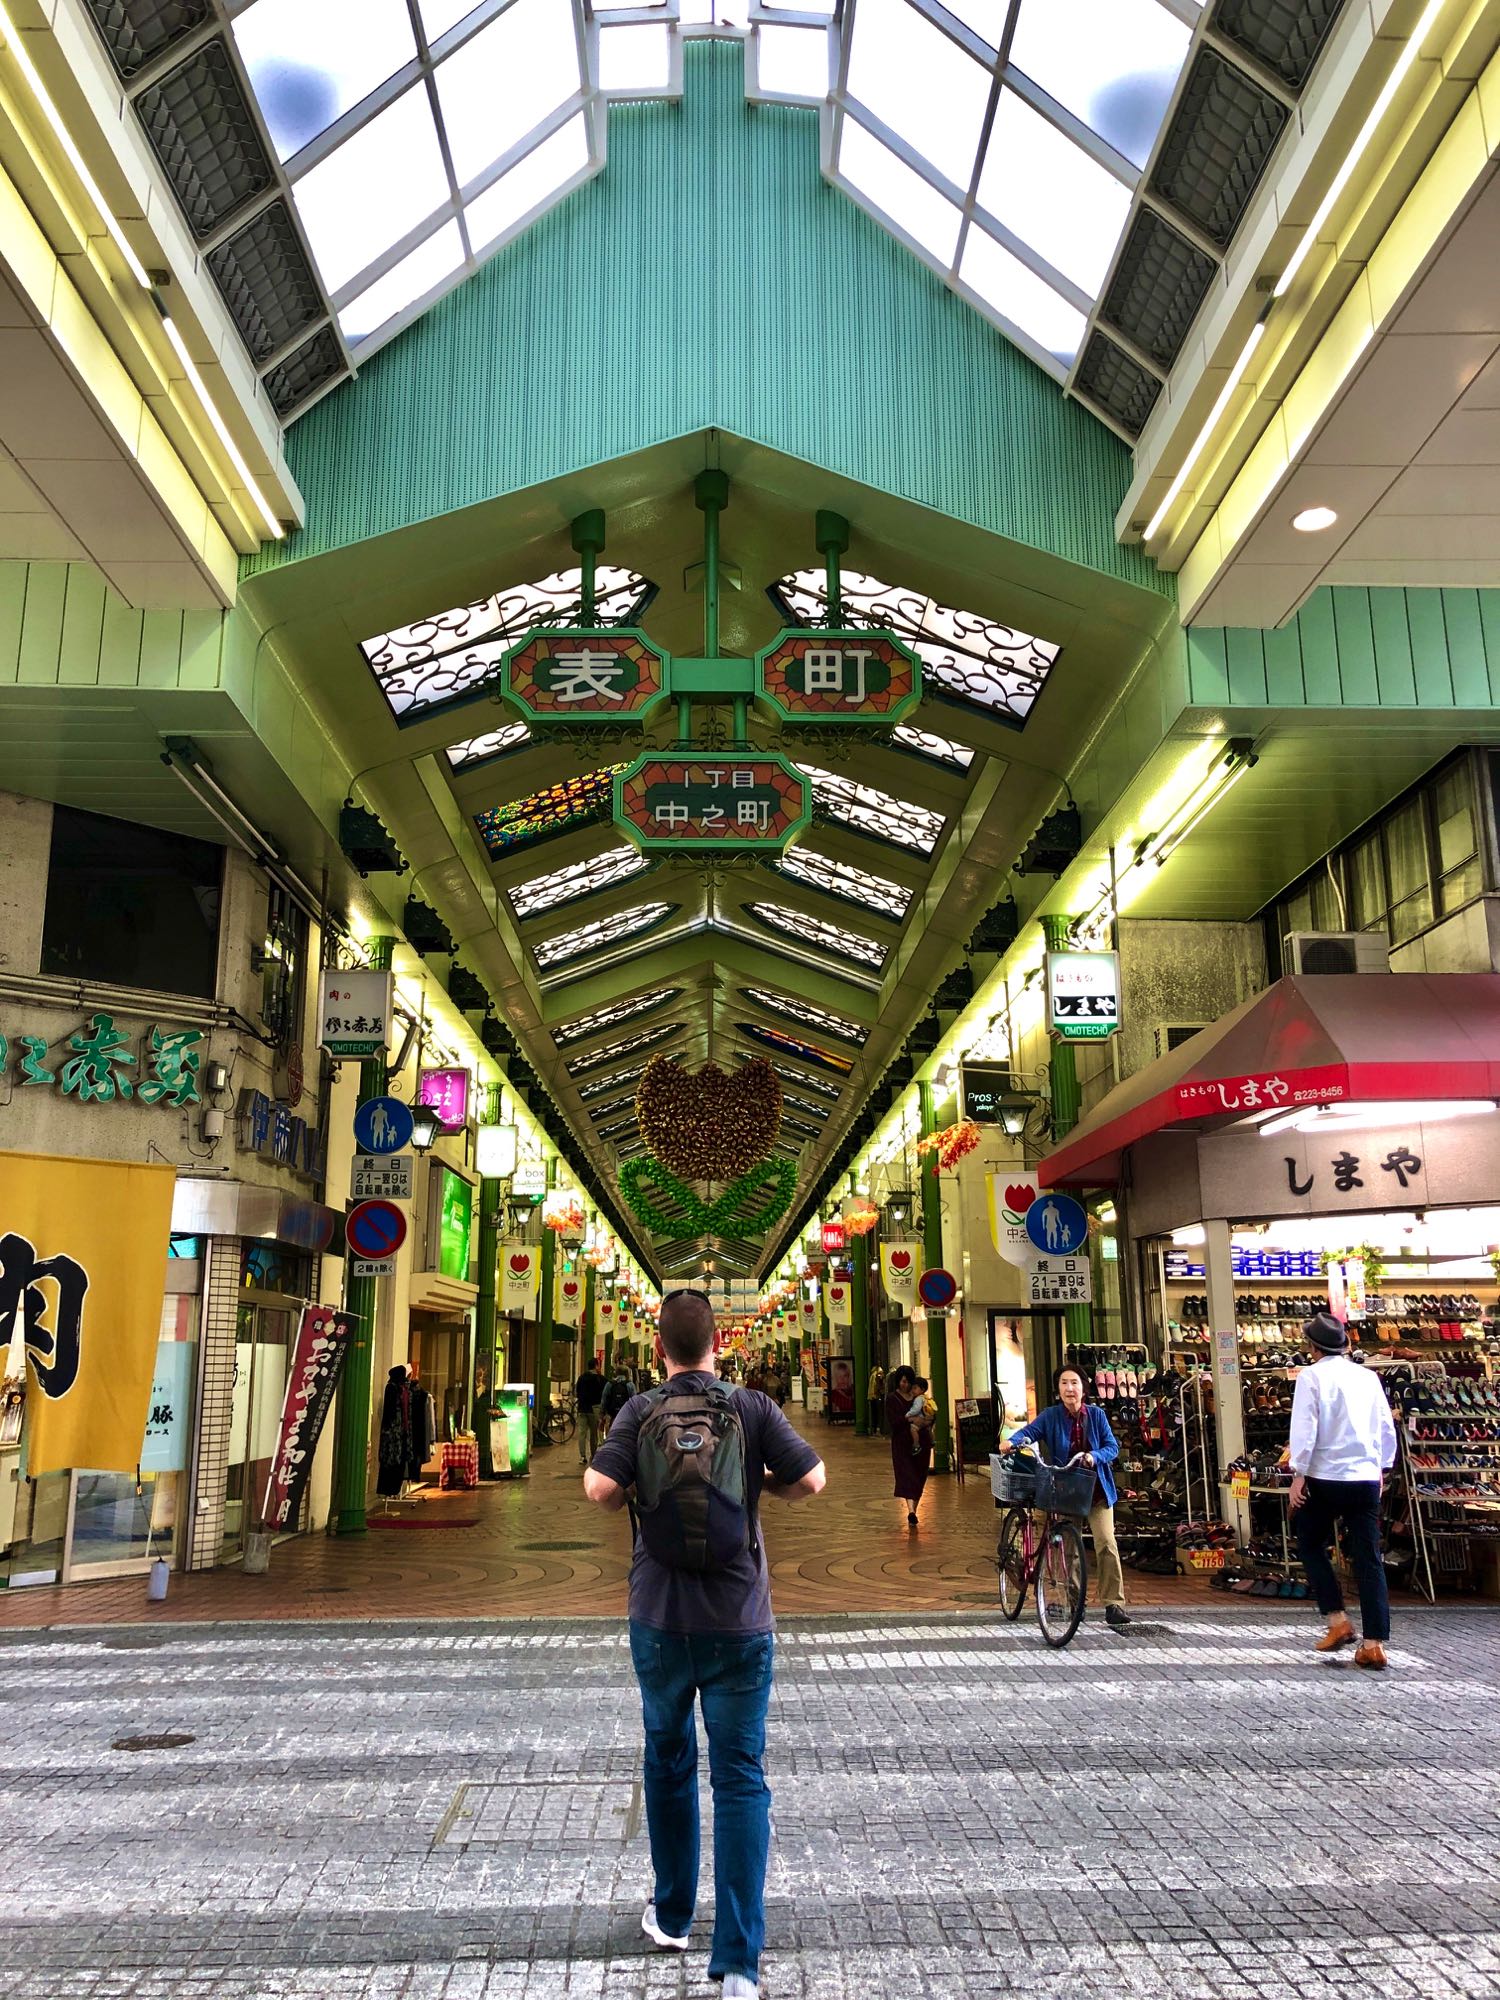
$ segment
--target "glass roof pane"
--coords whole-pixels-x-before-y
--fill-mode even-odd
[[[797,845],[789,849],[771,865],[792,877],[869,911],[897,920],[904,916],[911,899],[911,892],[902,886],[851,865]]]
[[[670,33],[667,23],[615,26],[601,29],[599,40],[599,86],[607,92],[625,94],[633,90],[659,90],[666,87],[670,76]]]
[[[961,216],[959,209],[846,113],[841,125],[837,171],[896,227],[945,265],[951,265],[956,249]]]
[[[447,747],[446,754],[453,769],[459,770],[487,761],[531,740],[528,724],[517,722],[504,725],[458,742]]]
[[[335,293],[392,245],[447,202],[450,192],[425,87],[419,82],[295,183],[297,206],[326,286]]]
[[[893,736],[897,744],[914,754],[967,771],[976,754],[970,747],[955,740],[909,724],[894,727]],[[451,749],[448,753],[451,759],[455,754]]]
[[[664,901],[647,903],[533,945],[533,954],[540,969],[555,967],[655,927],[670,914],[674,906]]]
[[[461,188],[509,150],[582,87],[572,7],[559,7],[554,0],[514,0],[514,4],[438,66],[434,73],[456,178]]]
[[[931,855],[945,827],[943,815],[838,774],[826,771],[799,758],[800,766],[811,781],[815,810],[874,838],[926,855]]]
[[[946,10],[983,38],[992,49],[998,49],[1003,34],[1011,0],[943,0]]]
[[[614,773],[626,767],[622,764],[567,779],[524,798],[486,809],[473,816],[491,858],[564,830],[604,821],[610,816]]]
[[[978,189],[979,204],[1085,291],[1095,295],[1103,282],[1130,209],[1130,190],[1010,89],[1004,89],[998,105]]]
[[[418,0],[424,33],[429,46],[451,28],[475,11],[480,0]]]
[[[808,946],[846,959],[873,972],[878,972],[884,964],[888,948],[873,939],[774,902],[754,902],[746,905],[747,912],[760,922]]]
[[[963,283],[1066,366],[1071,364],[1079,350],[1087,322],[1085,316],[976,224],[968,232],[959,274]]]
[[[848,93],[933,164],[939,172],[967,193],[992,85],[992,75],[905,0],[861,0],[855,14],[847,66]]]
[[[1191,29],[1154,0],[1022,0],[1008,61],[1138,166],[1146,164],[1191,40]]]
[[[827,30],[775,26],[762,23],[757,30],[759,88],[766,93],[820,102],[827,96],[829,85],[829,47]]]
[[[465,251],[458,223],[449,221],[339,313],[339,325],[351,344],[359,343],[444,280],[463,263]]]
[[[416,59],[416,45],[405,0],[258,0],[234,22],[234,34],[279,157],[287,161],[404,65]]]
[[[665,1004],[681,995],[683,988],[661,987],[595,1010],[553,1030],[553,1041],[561,1047],[583,1040]]]
[[[519,919],[530,918],[600,889],[617,885],[649,866],[648,858],[633,846],[623,845],[590,860],[576,863],[550,873],[531,877],[509,889],[509,899]]]
[[[466,207],[471,246],[478,257],[529,213],[590,165],[586,119],[581,113],[528,154]]]

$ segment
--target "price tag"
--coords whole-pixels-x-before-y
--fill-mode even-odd
[[[1228,1557],[1224,1549],[1198,1549],[1187,1552],[1188,1565],[1193,1569],[1199,1571],[1217,1571],[1226,1567]]]

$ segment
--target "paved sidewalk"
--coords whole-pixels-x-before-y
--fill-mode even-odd
[[[1500,1995],[1500,1622],[1480,1610],[1413,1613],[1399,1620],[1392,1672],[1381,1678],[1312,1659],[1308,1617],[1244,1607],[1175,1613],[1116,1636],[1092,1616],[1065,1655],[1047,1653],[1030,1619],[1013,1628],[985,1616],[793,1622],[784,1630],[771,1726],[776,1835],[770,1884],[767,2000],[965,2000],[972,1995],[1288,2000]],[[0,1640],[8,1718],[0,1795],[9,1861],[0,1898],[0,1996],[31,2000],[670,2000],[706,1994],[706,1923],[687,1962],[646,1953],[637,1925],[648,1882],[639,1790],[638,1712],[621,1625],[577,1620],[497,1625],[272,1625],[13,1633]],[[178,1734],[192,1741],[130,1751],[116,1743]]]

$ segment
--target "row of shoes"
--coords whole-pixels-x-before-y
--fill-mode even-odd
[[[1407,1431],[1413,1446],[1420,1443],[1464,1443],[1488,1448],[1500,1443],[1500,1437],[1493,1422],[1425,1417],[1418,1419]]]
[[[1268,1486],[1288,1484],[1293,1476],[1289,1467],[1283,1463],[1281,1450],[1248,1452],[1235,1459],[1227,1469],[1226,1477],[1248,1472],[1252,1486]]]
[[[1310,1590],[1305,1580],[1282,1575],[1246,1574],[1232,1570],[1227,1570],[1213,1579],[1213,1587],[1238,1595],[1301,1601],[1309,1598]]]
[[[1373,1294],[1366,1298],[1366,1317],[1407,1321],[1434,1321],[1443,1322],[1480,1321],[1485,1310],[1475,1294],[1446,1292],[1441,1294]]]
[[[1410,1465],[1414,1471],[1442,1470],[1462,1473],[1471,1478],[1484,1473],[1486,1468],[1483,1462],[1477,1464],[1471,1459],[1460,1456],[1454,1450],[1438,1450],[1425,1446],[1412,1446],[1409,1452]]]
[[[1442,1381],[1414,1379],[1392,1384],[1387,1377],[1388,1395],[1393,1387],[1398,1393],[1390,1399],[1397,1402],[1409,1419],[1425,1415],[1450,1416],[1480,1413],[1500,1418],[1500,1386],[1450,1377]]]
[[[1182,1550],[1231,1548],[1236,1545],[1235,1531],[1225,1523],[1217,1521],[1199,1523],[1183,1522],[1176,1527],[1175,1538],[1177,1546]]]

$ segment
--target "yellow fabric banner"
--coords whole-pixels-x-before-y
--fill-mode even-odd
[[[157,1354],[176,1171],[173,1167],[0,1153],[0,1351],[20,1333],[28,1363],[26,1422],[28,1471],[31,1476],[70,1468],[133,1473],[140,1459]]]

